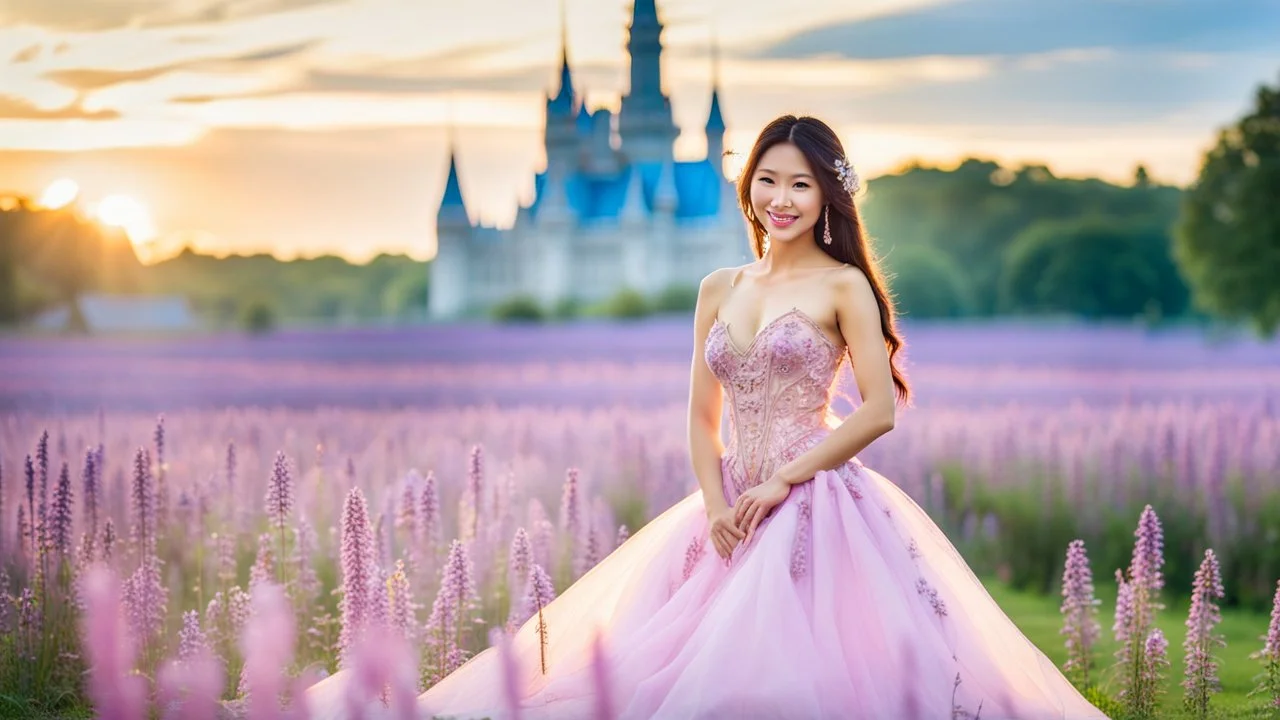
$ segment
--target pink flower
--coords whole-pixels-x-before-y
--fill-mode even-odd
[[[84,645],[89,672],[87,693],[94,706],[97,716],[103,720],[132,720],[145,716],[145,682],[141,676],[133,674],[132,667],[135,657],[135,646],[124,619],[120,604],[120,587],[114,574],[103,566],[97,566],[90,569],[84,579],[85,609],[83,620]]]
[[[1065,622],[1060,634],[1064,635],[1068,658],[1063,668],[1068,671],[1079,671],[1085,685],[1089,685],[1089,671],[1093,664],[1092,652],[1101,632],[1099,624],[1096,619],[1098,600],[1094,598],[1094,589],[1089,562],[1083,540],[1077,539],[1070,543],[1064,568],[1062,594],[1064,599],[1060,609]]]
[[[1214,601],[1225,596],[1218,562],[1212,550],[1208,549],[1194,579],[1190,611],[1186,622],[1187,634],[1184,644],[1185,656],[1185,678],[1182,685],[1185,690],[1186,705],[1200,717],[1207,716],[1210,696],[1220,690],[1220,683],[1217,674],[1217,664],[1212,654],[1214,647],[1224,647],[1226,642],[1212,631],[1221,620],[1220,610]]]
[[[353,487],[347,494],[343,509],[341,561],[343,596],[341,601],[342,623],[339,643],[344,662],[353,645],[368,623],[372,612],[371,601],[371,584],[374,580],[373,541],[365,498],[359,487]]]

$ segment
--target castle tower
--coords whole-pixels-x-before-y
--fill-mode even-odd
[[[467,293],[469,264],[468,259],[468,245],[473,228],[468,215],[460,186],[456,156],[451,139],[449,153],[450,157],[447,181],[437,215],[437,254],[429,266],[430,279],[428,305],[429,315],[434,318],[454,317],[464,311],[468,303]]]
[[[679,131],[674,123],[670,99],[663,94],[660,62],[662,47],[660,38],[663,26],[658,19],[654,0],[635,0],[627,47],[630,57],[630,87],[627,95],[622,98],[619,119],[622,152],[633,162],[667,162],[673,160],[673,143]]]
[[[705,128],[707,143],[707,158],[721,178],[724,174],[723,168],[724,136],[726,128],[722,114],[719,95],[719,64],[718,47],[713,40],[712,51],[712,92],[709,112]]]

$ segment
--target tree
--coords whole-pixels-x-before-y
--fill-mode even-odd
[[[1194,303],[1202,309],[1227,319],[1250,321],[1262,336],[1273,337],[1280,324],[1280,233],[1280,90],[1264,85],[1257,89],[1254,108],[1235,124],[1220,131],[1216,145],[1204,157],[1199,175],[1185,195],[1175,231],[1174,256],[1191,289]]]
[[[1103,217],[1093,217],[1072,221],[1041,221],[1019,235],[1006,253],[1000,298],[1005,311],[1070,313],[1090,318],[1146,316],[1153,319],[1178,314],[1186,307],[1186,291],[1170,258],[1168,234],[1160,227],[1147,223]]]
[[[896,308],[908,318],[933,318],[959,317],[971,314],[973,303],[964,273],[955,261],[944,252],[913,246],[899,246],[885,260],[886,267],[893,275],[890,283],[895,299]]]

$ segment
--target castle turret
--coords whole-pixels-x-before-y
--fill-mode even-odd
[[[473,228],[468,215],[460,185],[456,157],[451,144],[449,168],[445,188],[437,214],[437,252],[428,269],[430,279],[429,288],[428,310],[431,317],[437,318],[455,317],[467,308],[468,246]]]
[[[558,91],[554,96],[548,95],[546,106],[546,115],[544,139],[547,156],[548,169],[552,165],[563,165],[566,172],[577,160],[579,141],[579,102],[574,90],[572,75],[568,59],[567,36],[567,26],[562,18],[562,47]]]
[[[630,87],[627,95],[622,98],[619,119],[622,152],[632,161],[647,162],[669,162],[673,156],[673,143],[679,130],[674,124],[670,99],[663,94],[661,70],[661,35],[663,27],[657,16],[654,0],[635,0],[627,47],[630,57]]]
[[[705,128],[707,143],[707,158],[716,170],[719,176],[723,177],[723,171],[724,137],[726,128],[721,109],[719,93],[719,68],[718,49],[713,42],[712,53],[713,62],[712,81],[712,92],[709,112]]]

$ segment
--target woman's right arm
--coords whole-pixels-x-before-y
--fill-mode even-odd
[[[692,360],[688,416],[688,440],[692,465],[701,489],[708,518],[712,523],[712,540],[718,553],[725,559],[730,555],[741,533],[725,531],[724,522],[716,523],[717,519],[723,520],[731,516],[729,505],[724,496],[721,459],[725,450],[720,431],[723,408],[723,390],[718,380],[711,371],[705,360],[705,342],[717,315],[721,297],[728,286],[732,269],[721,269],[708,274],[700,283],[694,321],[694,347]]]

